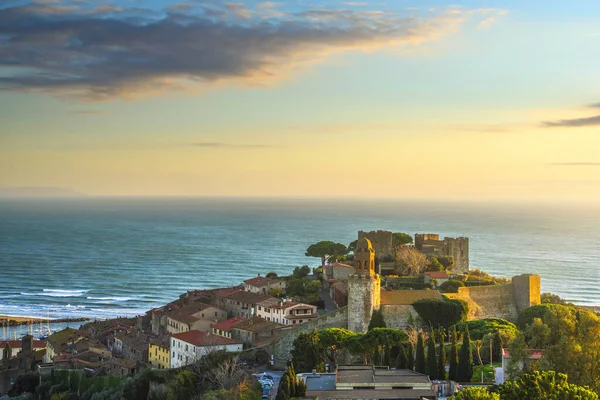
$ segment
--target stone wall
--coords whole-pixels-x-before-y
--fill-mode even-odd
[[[370,240],[375,251],[375,256],[380,259],[387,256],[394,256],[394,251],[392,239],[392,231],[387,231],[381,230],[366,232],[362,230],[358,232],[358,240],[365,237]]]
[[[414,321],[418,316],[418,314],[412,305],[381,305],[380,309],[383,313],[384,318],[387,328],[405,329],[409,326],[408,322],[409,316],[412,314]]]
[[[446,237],[441,241],[438,234],[415,234],[415,248],[429,255],[453,256],[455,265],[452,270],[453,273],[460,274],[467,273],[469,270],[469,239],[465,237],[452,238]]]
[[[517,315],[517,308],[515,304],[513,293],[513,284],[506,284],[504,285],[498,285],[471,287],[460,287],[457,294],[448,293],[444,295],[449,298],[464,300],[469,304],[469,319],[496,318],[502,318],[511,321],[516,321]]]

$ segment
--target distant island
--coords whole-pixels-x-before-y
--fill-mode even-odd
[[[39,187],[34,186],[30,187],[0,187],[0,198],[13,197],[73,197],[88,196],[84,193],[78,192],[70,188],[47,186],[49,187]]]

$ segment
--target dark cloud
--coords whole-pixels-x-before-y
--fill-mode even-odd
[[[563,162],[561,163],[553,163],[550,165],[561,166],[589,166],[600,167],[600,162]]]
[[[600,115],[596,116],[583,118],[571,119],[567,119],[556,121],[552,121],[544,122],[542,126],[549,127],[582,127],[589,126],[600,125]]]
[[[248,9],[240,3],[227,3],[207,1],[193,3],[177,3],[162,11],[139,8],[98,7],[73,5],[73,1],[36,3],[10,6],[0,5],[0,90],[39,90],[99,99],[165,89],[222,80],[245,80],[276,79],[286,75],[295,63],[320,60],[326,53],[350,49],[367,49],[392,43],[415,42],[434,39],[453,29],[474,11],[464,14],[450,13],[406,18],[387,12],[336,10],[306,10],[294,13],[278,12],[277,5]],[[11,67],[11,74],[2,73],[2,67]]]
[[[262,149],[275,148],[279,148],[279,146],[264,144],[236,144],[221,142],[199,142],[195,143],[190,143],[189,145],[194,147],[211,148],[217,148],[221,149],[226,148],[253,149]]]

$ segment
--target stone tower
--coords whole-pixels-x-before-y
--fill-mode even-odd
[[[369,239],[364,237],[358,240],[354,254],[354,273],[348,277],[348,330],[355,332],[366,332],[370,321],[373,309],[378,309],[380,305],[380,277],[375,271],[375,252]]]

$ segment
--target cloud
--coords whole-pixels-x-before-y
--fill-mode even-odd
[[[99,110],[80,109],[75,110],[71,111],[72,114],[91,115],[98,115],[103,114],[103,112]]]
[[[593,103],[595,104],[590,104],[589,107],[592,108],[600,108],[600,103]]]
[[[551,163],[551,165],[558,166],[587,166],[600,167],[600,162],[559,162],[557,163]]]
[[[11,6],[0,5],[0,89],[23,91],[33,90],[94,100],[133,97],[168,90],[184,90],[222,83],[249,85],[266,85],[286,77],[309,64],[321,61],[329,54],[353,50],[367,51],[406,44],[415,44],[438,39],[455,30],[469,18],[490,18],[490,10],[483,12],[455,8],[417,15],[404,16],[388,11],[309,8],[292,12],[280,11],[280,3],[264,2],[251,9],[240,3],[223,3],[218,0],[189,3],[175,3],[161,11],[143,8],[102,6],[98,8],[86,3],[73,7],[72,2],[34,3]],[[3,68],[12,72],[3,74]]]
[[[205,148],[224,149],[224,148],[239,149],[259,149],[280,148],[280,146],[265,144],[236,144],[221,142],[196,142],[194,143],[188,143],[189,146]]]
[[[580,127],[600,125],[600,115],[596,116],[583,118],[570,119],[566,119],[555,121],[551,121],[543,122],[542,125],[546,127]]]

